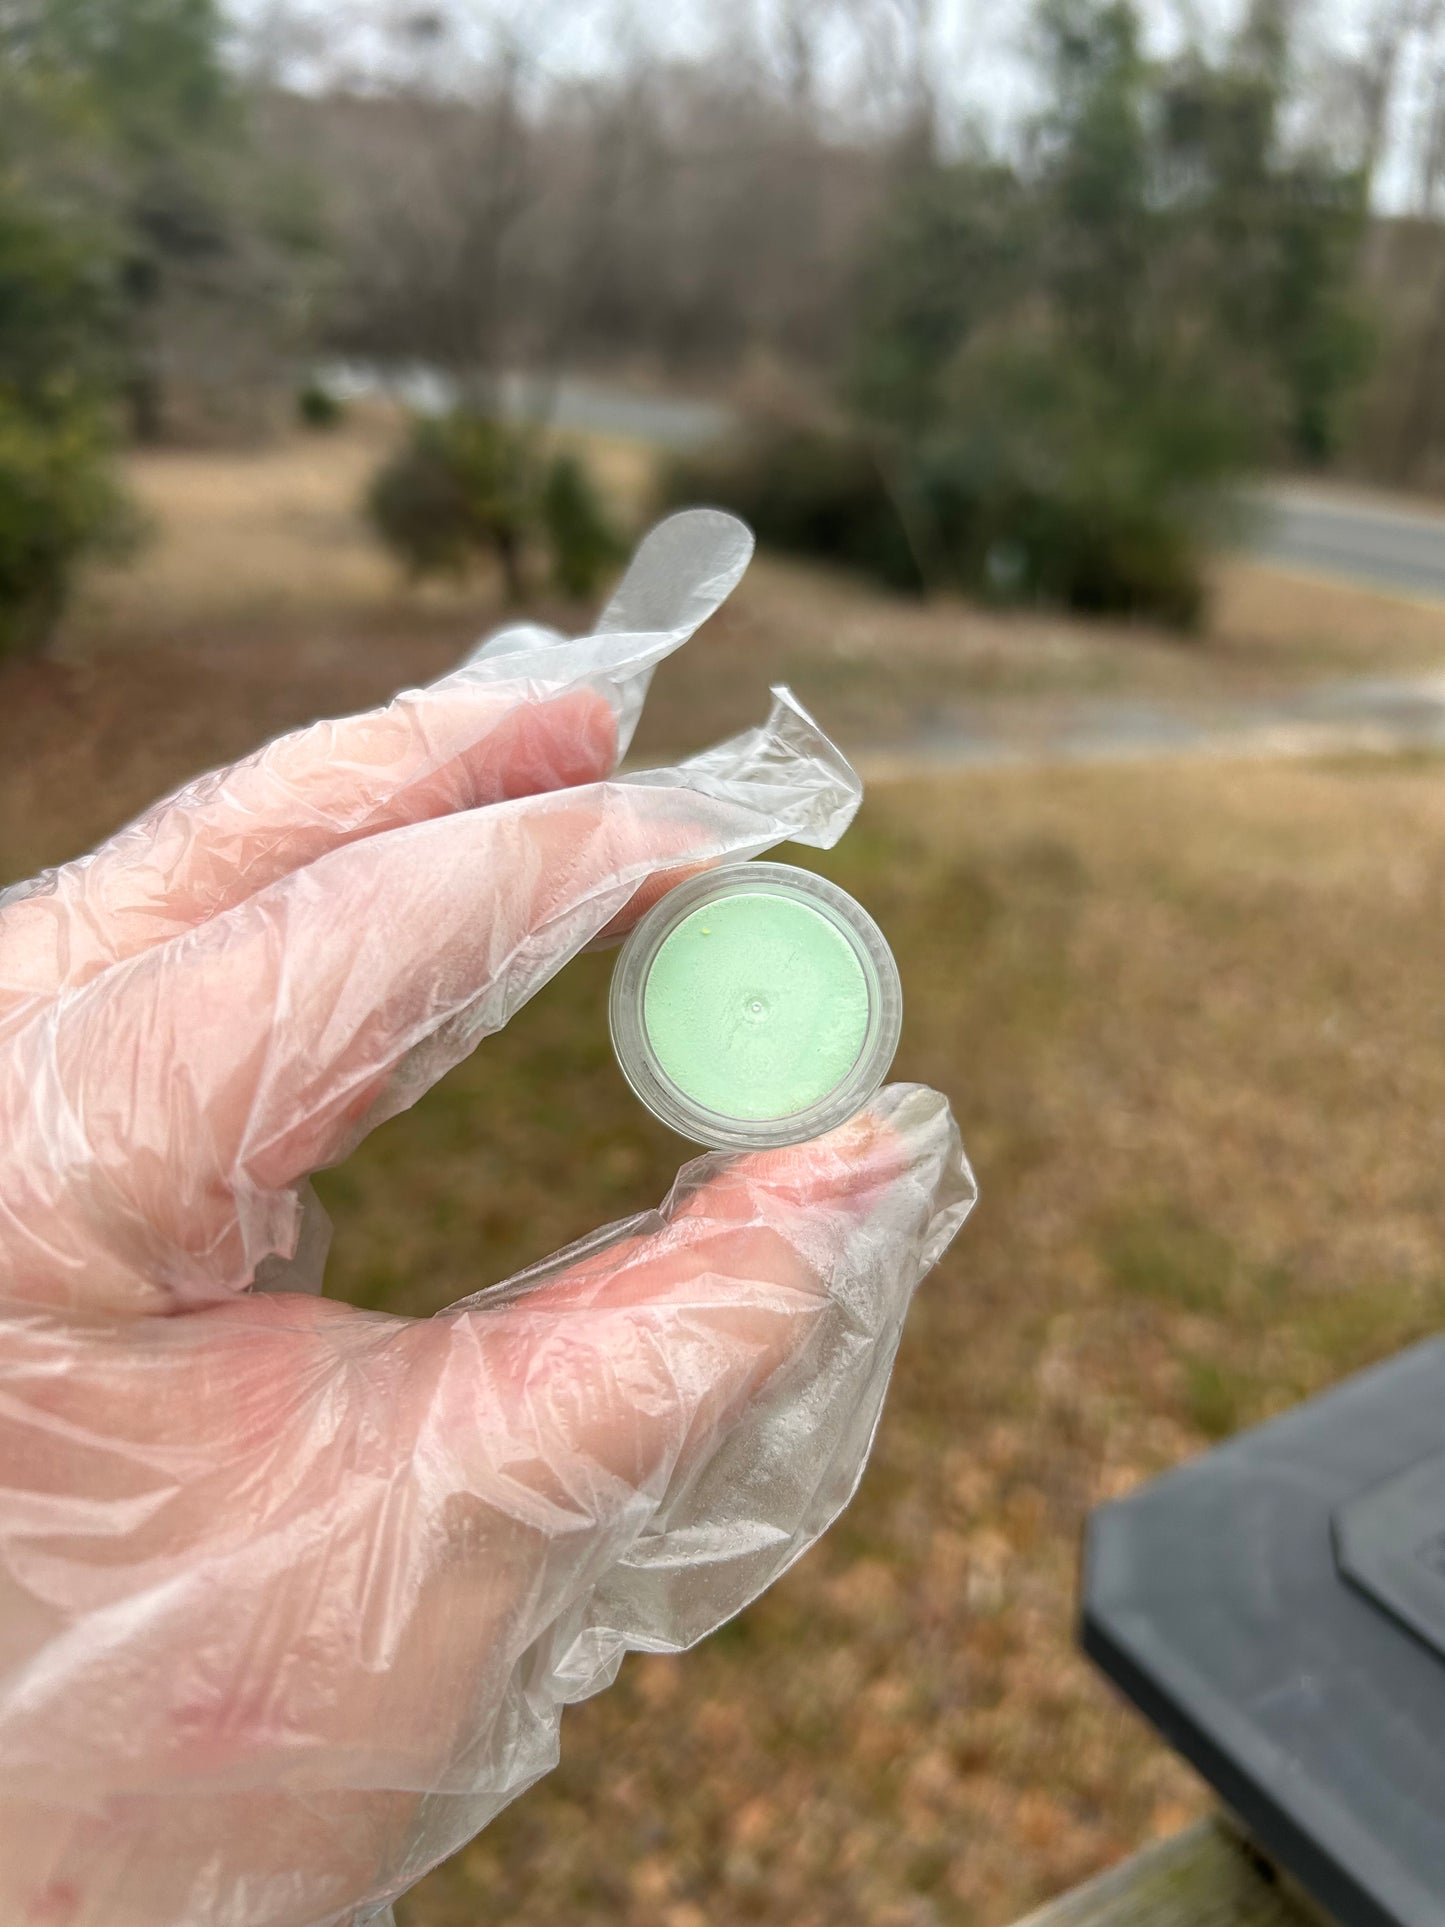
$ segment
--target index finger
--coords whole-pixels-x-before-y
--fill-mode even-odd
[[[419,823],[338,850],[38,1012],[0,1061],[0,1240],[10,1293],[47,1302],[167,1309],[244,1289],[262,1258],[290,1250],[300,1224],[294,1184],[347,1150],[368,1127],[407,1106],[669,872],[755,855],[790,836],[825,846],[837,840],[858,806],[858,779],[806,713],[781,691],[769,722],[679,767]]]
[[[521,690],[444,685],[400,696],[384,709],[311,726],[275,741],[238,764],[202,777],[156,806],[93,853],[50,873],[39,888],[0,909],[0,1008],[80,987],[111,966],[166,942],[334,849],[386,830],[504,799],[597,780],[611,766],[616,744],[615,718],[605,699],[587,689],[532,703]]]
[[[0,1029],[19,1012],[214,917],[333,850],[361,839],[446,814],[600,780],[625,749],[655,663],[685,642],[735,585],[751,552],[751,537],[732,517],[696,510],[665,521],[646,539],[604,613],[597,635],[572,641],[531,625],[503,632],[438,685],[401,694],[383,709],[285,735],[238,763],[197,779],[151,809],[92,854],[47,875],[0,905]]]
[[[605,1546],[616,1564],[588,1618],[628,1645],[678,1650],[740,1608],[829,1523],[851,1495],[866,1456],[913,1291],[961,1227],[977,1191],[946,1101],[921,1087],[891,1087],[852,1125],[796,1150],[697,1162],[660,1210],[407,1333],[413,1379],[407,1396],[419,1429],[414,1453],[440,1488],[468,1498],[543,1553],[551,1577],[547,1608],[556,1614],[570,1585],[595,1586]],[[571,1557],[579,1569],[570,1583],[558,1563]],[[456,1605],[470,1580],[464,1568],[456,1577]],[[522,1601],[532,1599],[522,1556]]]

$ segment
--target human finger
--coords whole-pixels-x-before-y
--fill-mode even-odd
[[[833,842],[858,805],[857,779],[803,711],[782,697],[769,724],[679,767],[422,822],[335,850],[227,911],[59,1000],[13,1037],[0,1075],[0,1241],[11,1293],[33,1301],[166,1310],[243,1289],[265,1257],[292,1249],[300,1224],[295,1185],[314,1169],[343,1155],[367,1127],[404,1107],[520,1007],[568,958],[627,913],[658,875],[758,853],[785,838]]]
[[[383,709],[294,731],[231,766],[191,781],[92,853],[0,899],[0,1026],[34,1005],[221,912],[334,848],[414,822],[605,776],[630,737],[654,665],[689,637],[733,587],[751,555],[751,535],[735,519],[710,510],[670,517],[645,540],[604,613],[597,635],[573,642],[534,626],[514,628],[493,639],[451,675],[429,688],[405,692]]]

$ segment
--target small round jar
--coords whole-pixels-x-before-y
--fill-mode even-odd
[[[668,893],[638,924],[618,958],[611,985],[610,1028],[618,1063],[637,1097],[662,1122],[694,1143],[721,1150],[775,1148],[805,1142],[838,1126],[860,1111],[880,1087],[895,1057],[901,1029],[902,997],[897,967],[879,927],[861,906],[838,887],[808,871],[772,863],[746,863],[701,873]]]

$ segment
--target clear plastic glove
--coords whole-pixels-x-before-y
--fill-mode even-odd
[[[303,1181],[421,1093],[588,943],[617,931],[677,875],[792,839],[835,841],[859,799],[852,771],[785,695],[766,726],[671,771],[613,778],[655,663],[694,630],[742,574],[751,540],[726,516],[679,516],[650,537],[594,637],[572,643],[538,628],[508,631],[447,679],[380,712],[303,731],[173,796],[91,856],[0,897],[0,1918],[10,1927],[329,1927],[369,1920],[555,1762],[561,1708],[612,1680],[624,1650],[686,1647],[754,1597],[837,1516],[860,1476],[911,1292],[966,1216],[974,1191],[945,1104],[926,1090],[893,1089],[844,1131],[796,1151],[690,1165],[665,1206],[426,1322],[369,1315],[315,1296],[326,1240]]]

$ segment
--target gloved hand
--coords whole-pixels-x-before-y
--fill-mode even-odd
[[[664,1205],[428,1322],[376,1316],[313,1296],[325,1247],[303,1181],[428,1087],[586,944],[618,930],[678,874],[793,838],[832,842],[857,807],[853,773],[785,695],[766,726],[672,771],[612,778],[654,663],[688,636],[741,575],[751,542],[728,517],[695,514],[664,525],[644,548],[595,636],[575,643],[536,629],[510,631],[441,683],[372,714],[301,731],[164,802],[91,856],[0,897],[0,1918],[10,1927],[336,1927],[369,1919],[555,1762],[561,1707],[611,1681],[625,1649],[681,1649],[751,1599],[830,1523],[857,1484],[911,1292],[967,1214],[973,1188],[943,1100],[897,1088],[834,1136],[796,1151],[693,1163]]]

